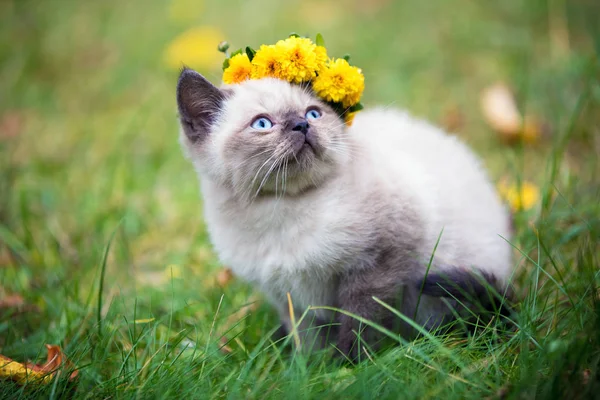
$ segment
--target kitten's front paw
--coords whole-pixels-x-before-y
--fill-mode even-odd
[[[361,350],[360,340],[357,336],[351,319],[347,316],[348,320],[345,318],[342,319],[339,334],[337,339],[336,346],[340,353],[339,356],[354,364],[359,361],[359,354]]]

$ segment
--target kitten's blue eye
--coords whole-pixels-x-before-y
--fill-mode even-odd
[[[257,130],[265,130],[270,129],[273,125],[273,124],[268,118],[264,117],[259,117],[261,118],[258,118],[252,122],[251,127]]]
[[[309,120],[321,118],[321,112],[315,109],[310,109],[312,110],[307,111],[305,115],[305,118]]]

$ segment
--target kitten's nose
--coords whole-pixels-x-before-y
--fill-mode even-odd
[[[303,119],[296,121],[293,125],[295,126],[291,129],[294,131],[299,131],[305,134],[307,133],[309,126],[308,122],[304,119]]]

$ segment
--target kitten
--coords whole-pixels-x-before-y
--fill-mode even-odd
[[[349,128],[335,111],[305,87],[270,78],[217,88],[195,71],[183,69],[177,87],[182,145],[198,174],[203,194],[205,217],[212,243],[221,260],[242,278],[258,287],[278,310],[285,329],[292,330],[286,293],[290,293],[298,318],[310,306],[335,307],[399,331],[408,338],[416,332],[396,316],[372,298],[377,297],[429,329],[450,320],[460,305],[481,303],[486,308],[499,307],[485,288],[492,287],[503,295],[512,266],[508,212],[500,202],[479,160],[465,145],[435,127],[397,110],[379,109],[359,112]],[[360,350],[355,344],[360,322],[347,315],[316,307],[300,325],[305,343],[332,344],[354,359]],[[337,324],[327,333],[310,328],[333,321]]]

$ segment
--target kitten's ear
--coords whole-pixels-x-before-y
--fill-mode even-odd
[[[225,98],[225,94],[197,72],[188,68],[184,68],[181,73],[178,81],[177,90],[177,100],[181,123],[186,135],[192,142],[196,142],[205,138],[208,134],[210,129],[222,107]]]

